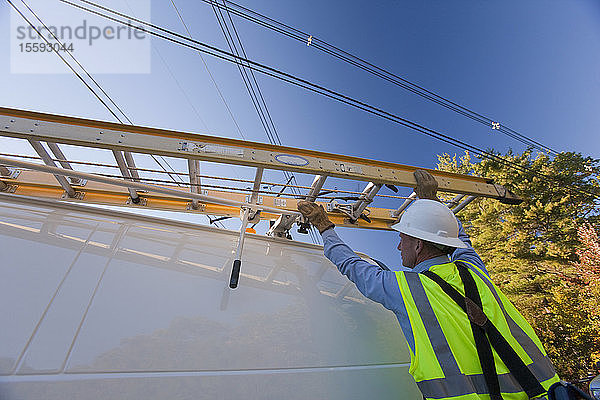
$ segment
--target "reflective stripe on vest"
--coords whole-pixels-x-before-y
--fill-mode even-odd
[[[434,350],[435,355],[445,376],[459,375],[461,373],[447,340],[441,328],[427,297],[425,290],[417,273],[406,274],[406,279],[414,302],[424,323],[425,329]]]
[[[439,296],[437,285],[426,288],[421,279],[430,280],[417,273],[399,271],[395,273],[413,329],[415,340],[415,351],[411,356],[411,372],[423,394],[429,398],[440,399],[459,396],[475,397],[489,393],[478,359],[468,319],[465,313],[448,296]],[[478,268],[470,263],[466,263],[476,281],[480,284],[478,288],[483,302],[491,305],[490,316],[502,335],[506,338],[540,382],[546,389],[558,379],[550,360],[544,355],[541,344],[532,329],[506,298]],[[501,392],[509,394],[509,398],[527,398],[521,387],[508,371],[500,359],[495,355]],[[431,266],[438,275],[450,277],[458,276],[458,271],[453,263]],[[453,321],[439,321],[437,315],[444,315],[445,310],[456,310],[450,317]],[[456,323],[466,329],[454,334],[448,329],[458,329]],[[428,292],[434,295],[434,304],[428,296]],[[462,282],[457,288],[463,294]],[[531,332],[535,339],[529,336],[526,331]],[[460,365],[468,369],[461,372]],[[461,352],[453,355],[452,348],[457,352]],[[531,361],[523,358],[525,354]],[[448,331],[445,335],[443,326]]]
[[[475,374],[473,375],[457,375],[427,380],[423,380],[417,383],[420,390],[427,398],[434,398],[439,399],[449,397],[461,396],[473,393],[480,394],[490,394],[483,374]],[[554,369],[548,370],[548,365],[552,365],[547,358],[540,363],[534,363],[527,365],[541,383],[555,377]],[[510,373],[498,374],[501,393],[516,393],[523,392],[522,388]]]

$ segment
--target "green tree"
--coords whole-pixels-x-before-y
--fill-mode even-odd
[[[577,229],[585,223],[598,227],[600,186],[598,175],[600,171],[600,161],[577,153],[561,153],[554,158],[529,150],[521,154],[508,153],[499,157],[504,161],[485,159],[477,162],[467,153],[461,157],[445,154],[438,157],[438,169],[486,177],[504,186],[524,200],[520,205],[507,205],[492,199],[479,198],[459,215],[472,239],[474,247],[482,257],[493,279],[534,327],[563,380],[573,380],[585,375],[591,367],[593,354],[600,354],[600,345],[596,339],[600,336],[600,332],[588,302],[582,302],[582,290],[587,290],[578,260],[578,250],[582,247]]]

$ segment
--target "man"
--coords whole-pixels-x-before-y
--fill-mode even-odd
[[[428,172],[419,170],[414,173],[417,184],[415,191],[419,198],[404,213],[398,225],[401,240],[398,246],[406,270],[394,272],[370,264],[359,257],[338,237],[322,206],[303,201],[298,203],[298,209],[322,234],[325,254],[357,287],[362,294],[395,313],[408,344],[411,356],[410,372],[425,397],[435,399],[524,399],[542,396],[559,379],[538,338],[531,327],[508,300],[491,281],[482,261],[473,248],[460,223],[446,206],[437,199],[437,182]]]

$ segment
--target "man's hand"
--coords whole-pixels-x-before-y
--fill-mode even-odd
[[[304,201],[298,201],[297,207],[304,217],[322,233],[326,230],[335,226],[328,218],[326,213],[322,205],[318,205],[312,202]]]
[[[434,177],[428,172],[423,170],[417,170],[413,173],[417,183],[415,190],[415,192],[420,199],[425,199],[438,200],[437,195],[438,184]]]

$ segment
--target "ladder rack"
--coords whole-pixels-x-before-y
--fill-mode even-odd
[[[403,205],[393,209],[370,207],[382,187],[412,187],[416,185],[413,174],[417,167],[296,148],[161,129],[128,125],[0,107],[0,136],[28,140],[46,165],[32,164],[6,157],[0,157],[0,163],[10,168],[0,168],[0,190],[21,195],[81,202],[189,212],[213,215],[250,218],[251,222],[262,220],[273,220],[269,235],[285,237],[297,218],[296,204],[300,196],[293,198],[261,194],[262,170],[279,170],[315,175],[312,186],[301,198],[317,202],[327,177],[366,182],[365,188],[355,201],[349,204],[323,203],[335,225],[386,230],[398,220],[402,211],[413,200],[407,199]],[[253,187],[248,195],[229,191],[207,189],[201,184],[199,176],[199,161],[255,167],[257,172]],[[135,154],[173,157],[187,161],[188,187],[183,188],[164,185],[143,185],[134,161]],[[483,178],[430,170],[438,182],[440,191],[458,194],[470,201],[479,196],[497,199],[507,203],[519,203],[519,199],[503,187]],[[75,162],[69,162],[59,148],[61,144],[111,150],[123,179],[98,178],[94,175],[79,173],[74,169]],[[459,202],[453,205],[459,210],[466,205]],[[45,141],[55,158],[44,149]]]

